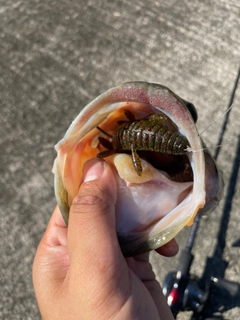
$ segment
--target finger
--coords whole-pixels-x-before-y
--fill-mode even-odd
[[[43,237],[43,241],[47,247],[48,246],[52,247],[55,246],[66,246],[67,244],[67,227],[61,214],[58,206],[56,206],[51,217],[46,230]]]
[[[161,319],[173,319],[169,308],[166,302],[166,298],[163,296],[162,289],[158,281],[156,280],[155,275],[152,269],[152,265],[149,262],[149,253],[145,253],[134,257],[127,258],[126,260],[129,267],[137,276],[143,283],[149,292],[155,304]]]
[[[149,252],[132,257],[126,258],[126,261],[128,266],[137,276],[141,281],[148,281],[155,280],[155,275],[152,269],[152,265],[149,262]]]
[[[158,254],[168,257],[170,257],[176,255],[178,253],[179,249],[178,245],[175,239],[173,239],[161,247],[155,250]]]
[[[98,159],[92,159],[84,166],[83,177],[84,181],[81,186],[78,194],[75,198],[70,209],[68,232],[68,240],[71,264],[75,267],[75,272],[82,274],[89,275],[93,272],[98,272],[99,265],[106,266],[111,266],[114,262],[114,257],[118,256],[120,250],[117,238],[115,224],[115,208],[117,193],[117,188],[115,179],[110,167],[105,161]]]
[[[67,229],[60,212],[58,206],[54,210],[51,218],[42,239],[39,244],[35,257],[33,265],[33,282],[37,298],[44,303],[47,302],[54,292],[56,292],[63,282],[66,276],[69,266],[69,258],[67,246]]]

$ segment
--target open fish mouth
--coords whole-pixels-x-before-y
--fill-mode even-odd
[[[221,199],[223,188],[222,176],[209,152],[203,146],[196,127],[197,114],[194,106],[179,97],[166,87],[160,85],[143,82],[132,82],[123,84],[109,90],[98,97],[84,108],[70,126],[63,139],[56,145],[57,155],[54,165],[56,199],[65,222],[68,222],[69,209],[73,199],[77,194],[82,181],[82,170],[85,162],[97,156],[103,157],[112,167],[118,186],[118,194],[116,206],[116,229],[123,254],[129,256],[155,249],[170,241],[185,225],[191,225],[195,216],[199,212],[204,213],[213,209]],[[156,114],[160,121],[149,121],[152,114]],[[149,142],[142,142],[150,137],[154,138]],[[159,143],[163,146],[158,147]]]

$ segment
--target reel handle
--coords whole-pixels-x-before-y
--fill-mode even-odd
[[[211,279],[213,286],[221,289],[225,289],[231,296],[235,297],[239,295],[240,295],[240,284],[236,282],[220,278],[212,277]]]

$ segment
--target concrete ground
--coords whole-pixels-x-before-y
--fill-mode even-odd
[[[225,111],[236,81],[240,60],[240,5],[238,0],[212,1],[141,0],[126,1],[31,0],[1,0],[0,5],[0,211],[1,216],[0,231],[0,320],[40,319],[31,281],[31,268],[35,252],[55,204],[51,168],[56,154],[53,146],[62,137],[72,120],[87,103],[109,88],[125,81],[140,80],[164,84],[185,99],[195,104],[199,115],[198,125],[200,132]],[[191,271],[198,276],[220,271],[228,279],[240,282],[240,237],[239,233],[240,217],[240,173],[230,198],[228,192],[231,176],[237,177],[237,170],[232,174],[234,160],[238,169],[240,163],[236,160],[240,118],[240,88],[238,84],[235,95],[234,104],[218,159],[218,164],[222,168],[225,179],[225,191],[223,201],[212,214],[202,220],[194,250],[195,259]],[[240,320],[240,298],[234,298],[216,289],[208,310],[208,316],[213,314],[220,319]],[[178,258],[158,258],[153,254],[152,259],[157,276],[161,282],[168,271],[174,269]],[[201,136],[213,153],[222,126],[220,121],[209,127]],[[218,239],[220,224],[224,227],[220,232],[223,254],[217,257],[214,253]],[[180,248],[184,247],[189,228],[185,228],[178,237]],[[178,319],[191,319],[191,311],[179,314]],[[224,224],[220,223],[224,211],[226,218]]]

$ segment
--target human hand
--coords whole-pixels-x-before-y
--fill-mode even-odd
[[[74,200],[70,209],[69,224],[67,229],[57,206],[54,211],[46,231],[39,245],[35,258],[33,268],[33,283],[41,315],[44,320],[101,319],[127,320],[138,319],[162,319],[167,320],[174,319],[162,293],[160,285],[156,280],[151,265],[148,260],[148,253],[125,259],[122,254],[117,239],[115,224],[115,207],[117,190],[115,178],[108,164],[104,160],[94,159],[85,164],[83,175],[85,182],[81,185],[78,196]],[[161,254],[170,256],[176,254],[178,250],[177,245],[174,240],[157,250]]]

